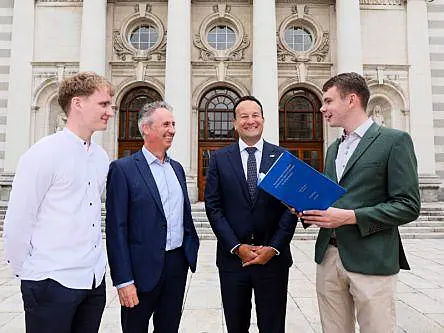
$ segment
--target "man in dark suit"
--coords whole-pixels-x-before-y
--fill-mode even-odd
[[[177,333],[180,321],[188,268],[195,272],[199,242],[192,218],[190,204],[187,192],[185,173],[181,165],[167,156],[166,152],[171,145],[175,132],[175,124],[170,106],[163,102],[154,102],[143,106],[139,114],[138,126],[144,140],[144,145],[141,151],[111,163],[107,181],[106,222],[107,249],[113,284],[117,287],[121,306],[121,325],[124,333],[147,333],[149,320],[153,313],[154,328],[156,332],[169,333]]]
[[[250,323],[252,289],[254,291],[259,332],[270,333],[285,332],[286,301],[289,269],[292,263],[289,243],[293,236],[297,220],[282,203],[256,187],[259,173],[266,173],[283,149],[264,141],[262,135],[264,121],[261,103],[253,96],[244,96],[234,105],[234,126],[239,135],[239,141],[217,151],[211,156],[206,180],[205,197],[206,212],[213,230],[218,239],[217,252],[217,264],[219,271],[222,298],[228,333],[241,333],[248,332]]]
[[[325,172],[327,176],[348,190],[331,208],[324,211],[304,211],[302,217],[305,222],[315,224],[321,227],[316,243],[315,258],[317,264],[317,280],[316,284],[321,320],[324,332],[335,333],[355,333],[355,310],[361,333],[379,333],[394,332],[396,328],[395,305],[395,293],[397,274],[400,269],[409,269],[397,226],[416,220],[420,210],[420,201],[416,159],[411,138],[407,133],[379,126],[367,115],[366,109],[370,94],[364,78],[356,73],[342,73],[325,82],[323,89],[323,104],[321,111],[331,127],[343,127],[344,135],[329,147],[326,155]]]

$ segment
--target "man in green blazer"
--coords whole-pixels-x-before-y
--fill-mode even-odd
[[[342,73],[328,80],[323,87],[323,104],[321,111],[330,126],[344,128],[344,135],[329,146],[326,156],[325,174],[348,190],[331,208],[324,211],[315,210],[302,212],[302,217],[306,223],[318,225],[320,229],[315,248],[315,260],[317,264],[316,287],[323,331],[330,333],[354,333],[356,317],[360,327],[360,332],[383,333],[394,332],[396,327],[395,298],[397,275],[400,269],[409,269],[399,234],[398,226],[415,220],[419,216],[420,202],[417,169],[417,163],[411,138],[407,133],[379,126],[367,115],[366,109],[370,94],[364,78],[356,73]]]

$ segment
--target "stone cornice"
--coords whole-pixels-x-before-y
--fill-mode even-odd
[[[44,3],[59,2],[83,2],[83,0],[37,0],[36,2],[40,3]]]
[[[360,0],[360,5],[376,5],[395,6],[402,6],[405,4],[406,0]]]

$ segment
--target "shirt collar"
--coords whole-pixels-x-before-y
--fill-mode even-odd
[[[361,138],[362,138],[373,123],[374,122],[370,116],[366,121],[359,126],[354,132],[355,133]]]
[[[89,146],[85,140],[84,140],[78,136],[68,128],[66,127],[65,126],[62,132],[63,134],[71,139],[79,145],[83,147],[86,151],[90,149],[88,148],[92,148],[92,140]]]
[[[257,143],[250,147],[256,147],[256,149],[260,152],[262,152],[263,148],[263,144],[264,144],[263,138],[260,138],[260,139]],[[239,148],[241,152],[246,148],[249,147],[240,137],[239,139]]]
[[[148,164],[150,165],[155,162],[159,164],[162,164],[162,162],[144,146],[142,148],[142,152]],[[170,162],[170,158],[165,152],[165,156],[164,163],[168,163]]]
[[[343,132],[340,138],[339,137],[340,142],[343,142],[347,137],[351,135],[355,135],[359,137],[360,138],[362,138],[374,122],[372,118],[370,116],[368,119],[352,132],[348,135],[344,132],[346,131],[344,129]]]

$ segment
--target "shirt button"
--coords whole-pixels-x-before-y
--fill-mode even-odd
[[[88,142],[84,142],[84,145],[88,144],[86,143]]]
[[[90,185],[90,182],[88,182],[88,185]]]
[[[97,245],[94,245],[94,248],[97,248]]]
[[[95,225],[96,224],[92,224],[93,228]]]
[[[91,201],[89,205],[92,206],[92,205]]]

